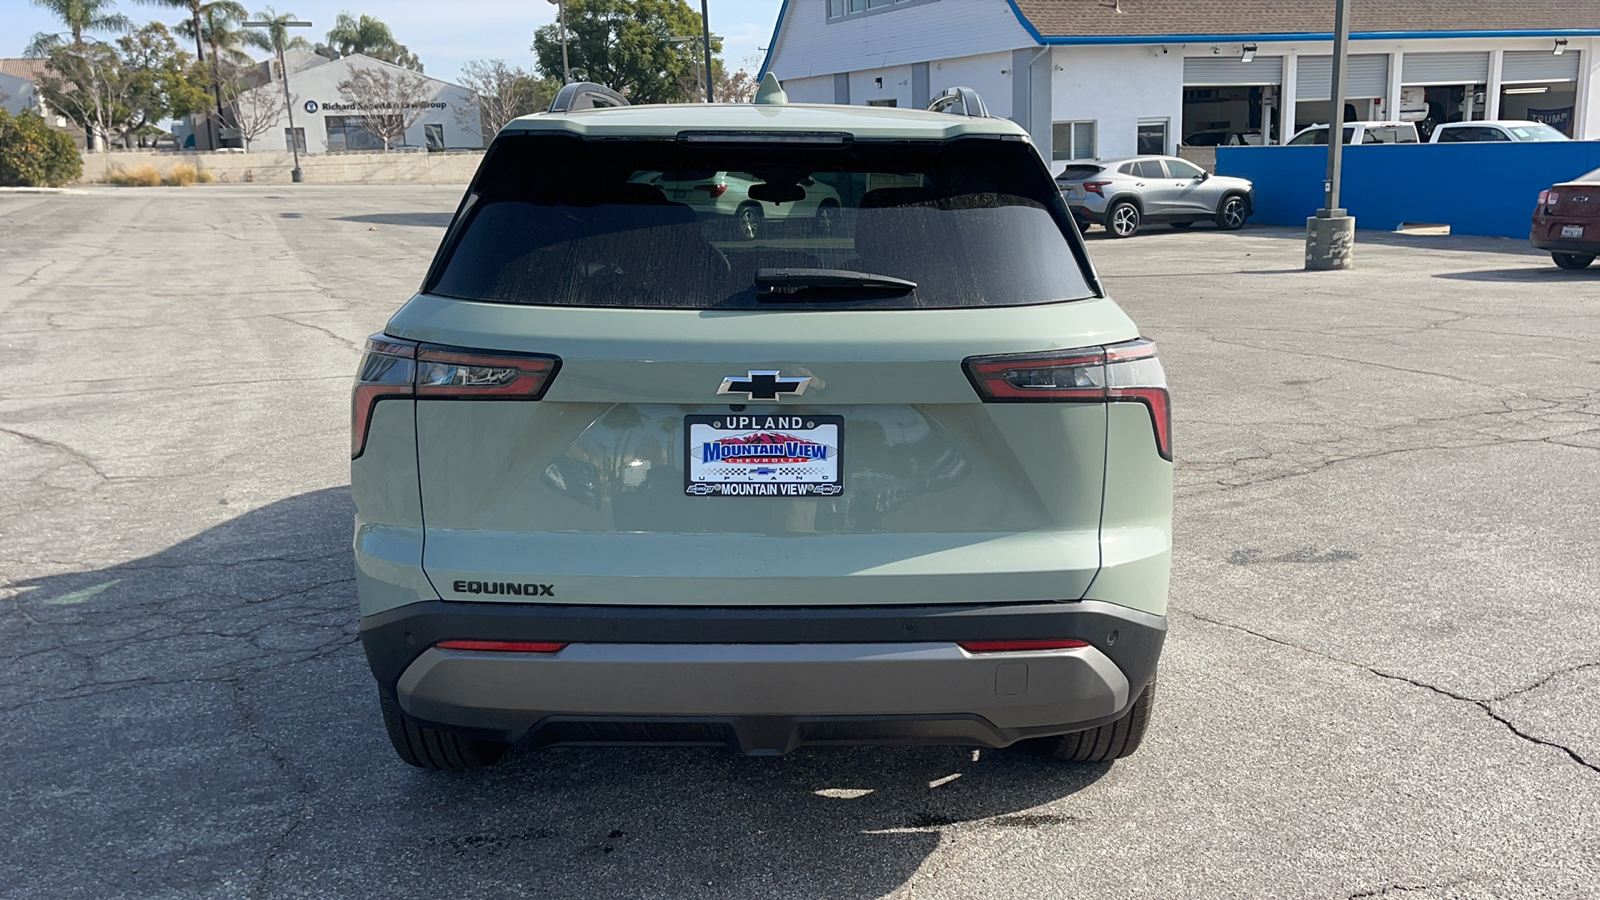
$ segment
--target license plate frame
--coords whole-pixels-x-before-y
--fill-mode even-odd
[[[1584,234],[1585,226],[1581,225],[1563,225],[1561,231],[1561,237],[1564,239],[1582,238]]]
[[[843,416],[776,412],[768,413],[732,412],[724,414],[701,414],[684,416],[684,494],[689,497],[736,497],[829,498],[843,494]]]

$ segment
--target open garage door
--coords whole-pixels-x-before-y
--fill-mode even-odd
[[[1330,122],[1334,115],[1331,99],[1332,91],[1332,55],[1326,56],[1302,56],[1297,59],[1296,85],[1295,129]],[[1386,54],[1359,54],[1350,56],[1346,79],[1347,119],[1361,120],[1373,118],[1374,102],[1380,102],[1387,94],[1390,56]]]
[[[1487,113],[1484,97],[1492,60],[1488,51],[1457,51],[1451,52],[1405,53],[1402,62],[1402,85],[1400,118],[1416,122],[1423,140],[1428,140],[1435,126],[1442,123],[1483,119]]]
[[[1279,113],[1284,66],[1284,57],[1253,57],[1249,63],[1238,57],[1188,57],[1184,61],[1184,90],[1183,125],[1180,137],[1183,146],[1197,148],[1270,142],[1280,136]],[[1208,165],[1206,159],[1196,159],[1203,165]]]
[[[1533,51],[1507,51],[1503,57],[1500,117],[1504,119],[1522,119],[1543,122],[1562,131],[1570,137],[1574,135],[1574,116],[1582,51],[1570,51],[1557,55],[1545,50]]]

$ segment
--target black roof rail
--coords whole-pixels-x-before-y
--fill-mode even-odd
[[[975,117],[989,117],[989,113],[980,95],[972,87],[958,86],[946,89],[933,100],[926,109],[930,111]]]
[[[570,112],[595,108],[622,107],[630,105],[627,99],[619,93],[601,84],[590,82],[576,82],[565,85],[553,99],[547,111],[551,113]]]

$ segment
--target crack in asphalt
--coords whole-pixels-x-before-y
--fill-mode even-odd
[[[1470,878],[1460,878],[1442,882],[1411,885],[1395,883],[1362,891],[1348,895],[1347,900],[1369,900],[1373,898],[1390,896],[1396,893],[1405,893],[1438,890],[1468,884],[1476,879]]]
[[[360,351],[363,345],[324,327],[304,322],[291,318],[286,314],[277,313],[268,315],[268,317],[319,332],[344,344],[350,349]]]
[[[1491,707],[1499,699],[1483,700],[1455,692],[1420,680],[1390,672],[1340,657],[1236,624],[1188,610],[1171,607],[1171,611],[1181,613],[1199,621],[1251,635],[1260,639],[1326,660],[1362,670],[1379,678],[1408,684],[1456,701],[1473,705],[1517,737],[1529,743],[1561,751],[1573,762],[1594,773],[1600,774],[1600,762],[1591,762],[1568,746],[1527,733]],[[1539,683],[1569,672],[1600,666],[1600,662],[1591,662],[1556,671],[1542,678]]]
[[[109,481],[114,480],[105,474],[93,460],[84,453],[68,445],[55,441],[9,428],[0,427],[0,433],[8,434],[35,445],[61,453],[68,456],[87,467],[102,480]]]

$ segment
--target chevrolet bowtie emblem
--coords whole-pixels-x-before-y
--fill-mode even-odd
[[[811,377],[780,377],[778,370],[749,370],[745,379],[734,376],[726,377],[716,393],[720,394],[746,393],[751,400],[780,400],[782,394],[802,395],[811,381]]]

